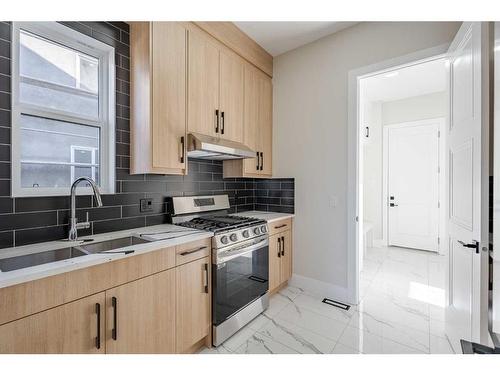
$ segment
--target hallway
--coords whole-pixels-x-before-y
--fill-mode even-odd
[[[359,306],[354,306],[347,312],[321,303],[322,296],[292,287],[288,287],[271,298],[271,305],[269,309],[217,349],[205,349],[200,353],[316,353],[353,354],[357,353],[376,354],[410,354],[415,353],[454,354],[444,332],[444,280],[445,276],[444,257],[432,253],[391,247],[393,248],[369,248],[361,278],[362,301]]]

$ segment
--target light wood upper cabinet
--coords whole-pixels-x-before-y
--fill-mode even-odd
[[[211,325],[210,300],[210,268],[211,266],[210,257],[206,257],[183,265],[176,268],[176,289],[177,293],[176,304],[177,308],[176,315],[176,320],[177,338],[176,343],[177,353],[189,353],[198,347],[197,343],[207,337],[211,337],[210,332]]]
[[[241,143],[243,142],[243,127],[244,99],[244,61],[232,52],[220,50],[220,98],[221,126],[220,133],[222,138]]]
[[[175,347],[175,269],[171,269],[123,285],[106,291],[106,353],[175,353]]]
[[[0,353],[22,353],[26,354],[35,353],[82,353],[96,354],[105,352],[104,332],[105,296],[103,292],[44,311],[0,326]]]
[[[131,173],[186,174],[185,144],[187,117],[187,31],[182,23],[172,22],[132,22],[130,26],[131,40]]]
[[[217,135],[216,130],[219,126],[218,119],[216,112],[219,108],[219,48],[208,37],[195,30],[189,30],[189,60],[188,109],[188,131],[214,136]]]
[[[244,135],[243,142],[249,147],[256,151],[256,159],[231,160],[224,161],[224,177],[255,177],[267,178],[272,176],[272,82],[271,78],[250,64],[246,64],[244,78]]]
[[[244,60],[202,31],[193,26],[189,30],[189,57],[188,80],[189,84],[188,93],[188,131],[222,138],[243,143],[244,78]]]

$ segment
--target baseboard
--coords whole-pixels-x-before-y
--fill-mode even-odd
[[[293,274],[292,277],[288,283],[290,285],[302,289],[307,292],[327,298],[333,299],[341,302],[348,303],[348,289],[339,286],[303,276],[297,274]]]

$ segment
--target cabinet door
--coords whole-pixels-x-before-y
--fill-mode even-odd
[[[280,285],[281,275],[281,235],[274,235],[269,238],[269,291],[272,291]]]
[[[186,105],[186,45],[187,31],[179,23],[171,22],[152,22],[152,46],[151,50],[152,62],[152,158],[153,168],[170,169],[177,169],[181,170],[185,168],[186,159],[182,139],[186,134],[186,122],[187,118]]]
[[[257,159],[244,159],[244,175],[263,175],[268,176],[272,175],[272,83],[271,78],[261,72],[253,66],[247,65],[245,68],[245,87],[244,91],[245,95],[244,122],[244,143],[260,154]]]
[[[96,354],[105,352],[104,333],[104,293],[100,293],[41,312],[0,326],[0,353],[49,353],[53,354],[64,353],[91,353]]]
[[[193,30],[189,30],[189,76],[188,83],[189,87],[188,92],[189,97],[188,104],[189,111],[188,116],[188,131],[212,136],[216,136],[216,127],[218,130],[216,111],[219,107],[219,50],[217,46],[209,40],[209,38]]]
[[[291,241],[292,239],[291,235],[291,231],[285,231],[278,235],[281,239],[281,270],[280,283],[284,283],[290,279],[292,275],[292,245]]]
[[[176,345],[177,353],[182,353],[191,352],[194,345],[204,338],[210,335],[211,320],[210,309],[211,304],[210,297],[210,269],[211,265],[209,256],[183,265],[176,268],[176,308],[177,332]]]
[[[244,111],[244,143],[257,153],[261,151],[260,140],[259,107],[260,80],[261,80],[258,70],[249,64],[246,64],[245,69],[244,100],[245,100]],[[250,159],[243,159],[243,165],[245,175],[252,174],[260,174],[259,165],[260,167],[260,154],[258,158]]]
[[[175,353],[175,269],[171,269],[123,285],[106,291],[106,353]]]
[[[244,61],[236,55],[230,51],[220,50],[220,109],[224,118],[221,122],[221,137],[230,140],[238,142],[243,142],[243,123],[244,101]]]
[[[260,147],[263,157],[261,163],[262,168],[260,171],[260,175],[271,176],[272,174],[272,139],[273,135],[272,128],[272,110],[273,104],[272,100],[273,94],[272,81],[270,77],[261,74],[261,78],[259,81],[259,125],[259,139]]]

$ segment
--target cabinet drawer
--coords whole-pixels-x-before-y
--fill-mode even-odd
[[[268,224],[269,230],[269,235],[271,236],[275,234],[280,233],[284,231],[291,230],[292,219],[288,217],[288,219],[281,220],[273,222]]]
[[[201,240],[192,242],[180,245],[176,247],[176,266],[183,264],[211,255],[211,238]]]

